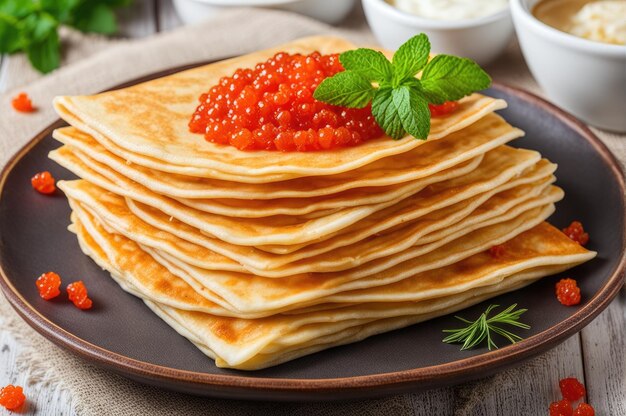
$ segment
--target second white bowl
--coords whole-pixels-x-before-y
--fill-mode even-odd
[[[506,47],[509,43],[513,34],[513,28],[509,8],[489,16],[472,19],[453,21],[432,20],[413,15],[399,10],[383,0],[362,0],[363,5],[367,20],[371,28],[381,45],[388,49],[394,50],[411,37],[420,33],[426,33],[431,41],[433,53],[443,53],[466,57],[474,60],[481,65],[486,65],[498,56]]]

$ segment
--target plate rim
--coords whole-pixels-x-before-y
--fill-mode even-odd
[[[105,349],[80,338],[53,323],[30,304],[11,283],[0,262],[0,288],[13,308],[26,323],[51,342],[91,362],[131,377],[177,385],[181,383],[202,391],[209,387],[219,387],[232,391],[268,391],[311,394],[332,391],[358,391],[375,387],[393,389],[403,385],[410,387],[426,382],[430,386],[451,384],[477,376],[481,371],[489,373],[514,361],[518,362],[539,354],[555,346],[568,337],[578,332],[605,309],[618,293],[624,283],[626,266],[626,226],[621,244],[623,254],[605,283],[585,305],[568,318],[541,332],[512,345],[496,350],[446,363],[393,372],[348,377],[309,379],[254,377],[237,374],[230,375],[214,374],[175,369],[138,360]],[[495,81],[491,88],[520,98],[538,107],[566,124],[591,144],[602,158],[625,196],[626,192],[625,178],[619,162],[603,142],[585,125],[573,116],[542,98],[525,90]],[[63,120],[57,119],[36,135],[11,157],[0,174],[0,198],[8,177],[16,165],[29,151],[57,128],[66,124]],[[117,85],[107,90],[122,88],[220,60],[216,59],[178,66],[148,74]]]

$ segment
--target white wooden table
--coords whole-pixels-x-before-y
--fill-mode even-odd
[[[564,377],[576,377],[587,385],[588,401],[596,408],[596,416],[626,416],[626,289],[624,289],[610,307],[581,332],[551,351],[535,359],[522,371],[513,372],[499,387],[491,390],[483,397],[476,397],[473,384],[437,390],[415,396],[413,403],[415,415],[457,415],[469,401],[482,403],[476,407],[475,416],[546,415],[549,403],[558,398],[558,380]],[[182,25],[174,12],[170,0],[136,0],[131,8],[124,10],[120,13],[122,35],[130,37],[142,37]],[[29,399],[31,403],[25,415],[76,415],[70,393],[62,392],[43,384],[35,392],[29,387]],[[20,373],[16,358],[19,345],[9,332],[0,328],[0,386],[10,383],[25,385],[24,375]],[[1,69],[10,57],[0,57],[0,94],[4,90],[7,74]]]

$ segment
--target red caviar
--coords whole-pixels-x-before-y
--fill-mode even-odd
[[[560,303],[566,306],[571,306],[579,304],[581,300],[580,288],[577,285],[576,280],[570,278],[566,278],[560,280],[556,285],[556,296]]]
[[[582,224],[578,221],[573,221],[570,225],[562,230],[564,234],[566,234],[571,240],[578,242],[582,246],[586,245],[589,240],[589,234],[584,231]]]
[[[0,405],[4,407],[8,410],[16,410],[20,408],[25,402],[26,398],[23,392],[23,388],[19,386],[9,385],[0,390]]]
[[[429,107],[432,117],[438,117],[446,115],[455,111],[458,109],[459,103],[455,101],[448,101],[440,105],[429,104]]]
[[[573,413],[573,416],[595,416],[595,412],[594,408],[590,405],[586,403],[580,403]]]
[[[489,254],[493,257],[496,258],[500,258],[505,255],[506,250],[504,245],[494,245],[496,246],[492,246],[489,250]]]
[[[32,112],[37,109],[32,105],[32,101],[26,93],[20,93],[12,99],[12,105],[15,110],[21,112]]]
[[[48,272],[41,275],[36,281],[36,285],[39,291],[40,296],[45,300],[49,300],[54,298],[60,295],[61,279],[59,275],[53,272]]]
[[[218,84],[200,96],[200,102],[189,124],[190,131],[203,134],[208,141],[220,144],[230,144],[242,150],[310,151],[352,146],[383,135],[372,114],[370,106],[360,109],[338,107],[315,100],[312,95],[321,81],[343,70],[337,54],[325,55],[315,52],[309,55],[279,53],[265,62],[257,64],[254,69],[238,69],[231,77],[223,77]]]
[[[549,416],[573,416],[573,409],[571,404],[569,400],[564,399],[557,402],[551,403],[549,407]]]
[[[54,193],[56,189],[55,184],[55,180],[53,176],[48,171],[44,171],[36,174],[31,178],[31,184],[34,189],[43,194],[50,194]]]
[[[92,308],[92,300],[88,297],[88,293],[86,287],[82,281],[77,281],[67,286],[67,290],[70,301],[72,301],[76,307],[83,310]]]
[[[575,401],[581,399],[586,393],[584,385],[575,378],[565,378],[559,381],[559,386],[563,397],[571,401]]]

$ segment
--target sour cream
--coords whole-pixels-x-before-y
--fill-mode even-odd
[[[626,1],[608,0],[604,0],[586,4],[574,17],[572,25],[570,29],[570,33],[581,37],[600,42],[620,44],[626,44]]]
[[[460,20],[477,18],[494,14],[508,7],[508,0],[388,0],[390,4],[403,11],[409,13],[426,18],[440,20]]]

